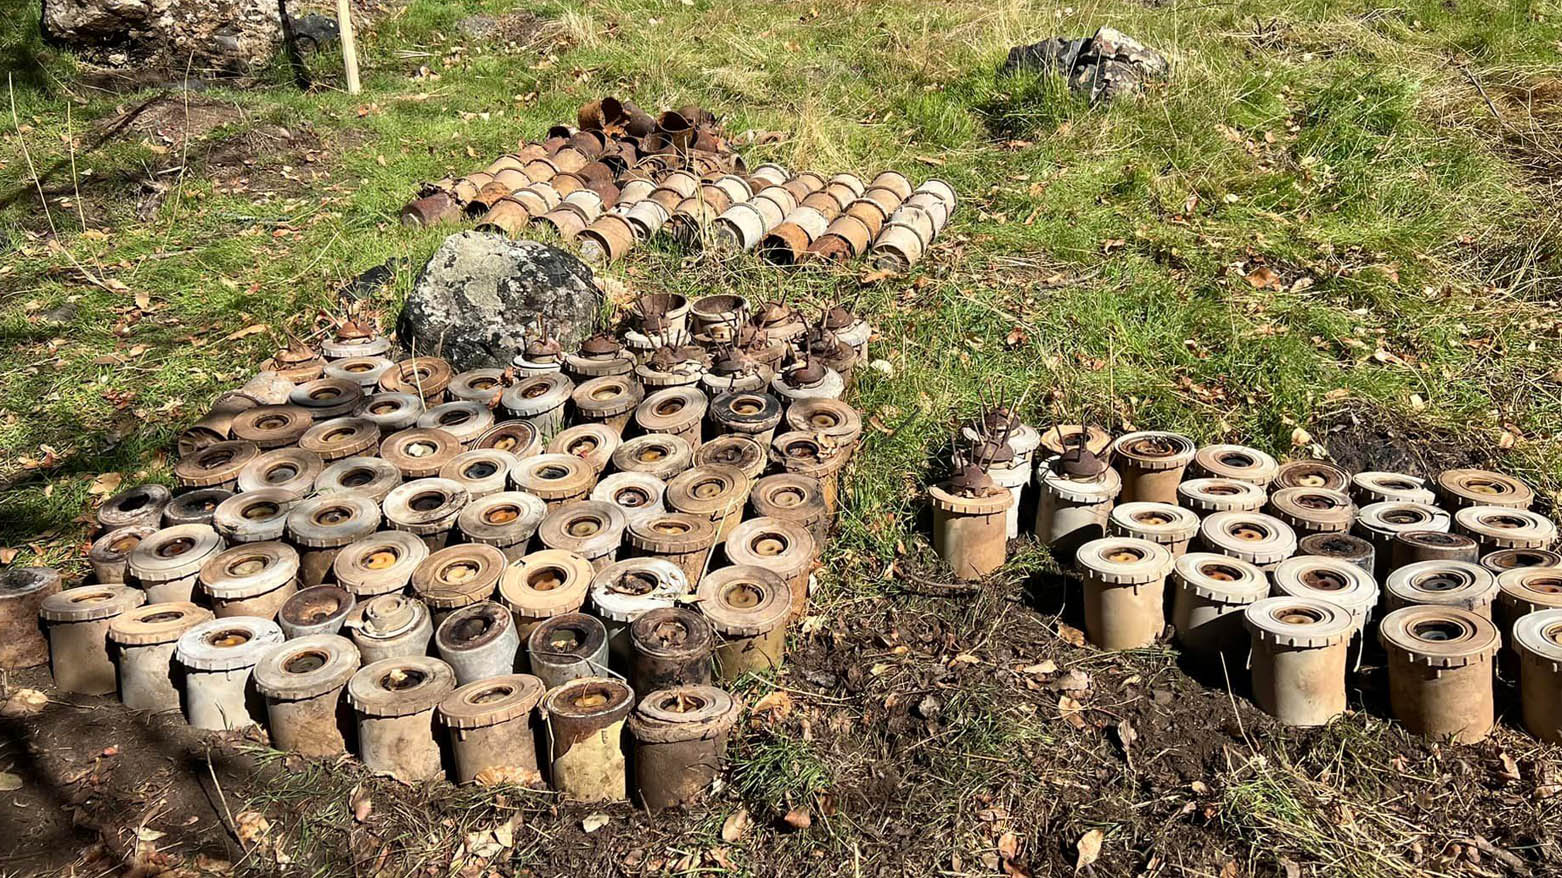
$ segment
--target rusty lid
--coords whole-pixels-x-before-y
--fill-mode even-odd
[[[988,495],[1000,489],[987,473],[984,468],[973,462],[968,462],[961,465],[946,483],[950,492],[967,497],[979,497]]]
[[[581,356],[592,359],[608,359],[616,357],[623,349],[622,345],[610,335],[604,332],[598,332],[585,340],[580,347]]]
[[[843,305],[836,305],[827,310],[823,315],[821,321],[824,328],[832,331],[846,328],[857,321],[856,315]]]
[[[825,379],[828,373],[826,367],[816,358],[809,356],[804,358],[801,365],[783,373],[783,381],[790,387],[804,387],[817,384]]]
[[[558,360],[562,355],[563,351],[561,343],[550,335],[545,334],[528,342],[525,351],[525,358],[532,362],[552,362]]]
[[[1059,475],[1072,480],[1082,480],[1098,477],[1108,468],[1106,462],[1096,455],[1083,445],[1072,445],[1065,453],[1053,459],[1052,470]]]

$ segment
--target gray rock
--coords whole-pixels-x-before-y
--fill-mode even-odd
[[[448,237],[425,266],[399,317],[398,332],[402,345],[421,354],[437,354],[447,359],[457,371],[486,367],[508,367],[525,346],[528,331],[535,332],[539,317],[567,349],[572,349],[591,332],[604,304],[604,296],[594,283],[591,268],[567,252],[534,241],[512,240],[486,232],[466,231]]]
[[[1170,65],[1163,55],[1114,29],[1103,26],[1092,38],[1070,40],[1054,37],[1034,44],[1012,48],[1002,69],[1008,72],[1028,70],[1065,77],[1071,89],[1095,102],[1140,92],[1146,82],[1167,77]]]

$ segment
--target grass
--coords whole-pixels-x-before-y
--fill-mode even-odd
[[[410,267],[360,309],[388,317],[445,230],[406,230],[393,217],[417,181],[469,170],[603,93],[631,96],[646,108],[700,101],[718,112],[730,132],[782,131],[782,141],[747,150],[751,160],[866,173],[889,167],[950,180],[962,201],[939,247],[907,277],[862,284],[856,271],[778,273],[748,258],[721,261],[656,244],[607,271],[634,291],[737,292],[817,303],[859,297],[881,333],[873,348],[891,373],[864,372],[856,398],[873,423],[853,474],[809,646],[900,593],[889,562],[919,551],[919,488],[955,421],[995,388],[1022,397],[1036,421],[1083,413],[1114,428],[1161,427],[1286,454],[1331,453],[1358,467],[1432,469],[1451,462],[1491,465],[1529,478],[1550,505],[1562,489],[1562,390],[1557,171],[1562,168],[1561,18],[1554,4],[1476,0],[1370,7],[1334,0],[1217,3],[883,2],[729,4],[706,0],[548,0],[527,9],[538,23],[498,37],[465,36],[463,20],[512,14],[505,0],[429,0],[384,8],[360,27],[365,93],[348,97],[329,54],[309,59],[319,89],[298,93],[280,62],[254,83],[107,93],[36,36],[36,7],[12,16],[0,31],[9,69],[0,194],[0,544],[17,560],[81,568],[82,517],[98,474],[166,480],[171,436],[279,345],[314,332],[352,276],[392,258]],[[796,721],[746,736],[732,783],[756,809],[841,793],[842,780],[882,776],[879,759],[900,760],[936,842],[900,841],[893,828],[922,819],[886,807],[878,824],[851,812],[830,821],[828,868],[844,870],[865,850],[959,873],[990,853],[993,802],[1024,816],[1029,863],[1072,866],[1075,840],[1089,827],[1108,828],[1108,848],[1154,853],[1188,874],[1214,874],[1223,857],[1273,867],[1273,845],[1329,874],[1408,874],[1398,819],[1365,817],[1345,831],[1320,804],[1343,796],[1363,816],[1396,795],[1390,785],[1321,786],[1316,767],[1279,762],[1269,741],[1207,778],[1223,815],[1195,832],[1199,863],[1178,859],[1179,818],[1163,781],[1128,774],[1104,739],[1059,732],[1050,694],[1019,714],[999,698],[946,697],[943,732],[918,748],[870,720],[882,712],[866,694],[808,706],[861,730],[856,740],[808,738]],[[1175,75],[1140,99],[1094,108],[1052,81],[994,73],[1011,44],[1087,33],[1107,23],[1168,53]],[[819,863],[812,836],[764,835],[776,848],[746,860],[759,872]],[[915,600],[962,637],[986,628],[977,611]],[[1067,772],[1011,756],[1102,746]],[[906,690],[935,688],[940,670],[922,658],[892,677]],[[1381,780],[1388,757],[1336,750],[1355,775]],[[1114,772],[1100,803],[1059,806],[1103,785],[1084,766]],[[1130,661],[1157,680],[1174,673],[1159,652]],[[1011,582],[1047,567],[1039,551],[1016,561]],[[1525,820],[1554,827],[1555,808],[1541,803]],[[1120,816],[1154,814],[1169,836]],[[1023,790],[1055,795],[1026,805]]]

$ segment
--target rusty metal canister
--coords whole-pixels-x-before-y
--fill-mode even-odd
[[[84,586],[55,592],[44,597],[39,608],[39,617],[47,630],[50,663],[55,685],[64,692],[93,695],[105,695],[115,692],[117,683],[115,665],[108,651],[108,631],[114,619],[126,611],[141,606],[145,601],[145,592],[124,586]]]
[[[345,753],[343,690],[360,666],[360,652],[347,638],[334,634],[313,634],[289,640],[263,654],[253,673],[256,689],[266,700],[269,731],[274,748],[310,757],[330,757]]]
[[[50,646],[41,623],[40,609],[48,599],[61,591],[63,580],[58,570],[42,567],[9,567],[0,571],[0,671],[13,671],[40,665],[49,660]]]
[[[711,681],[715,633],[708,620],[692,610],[682,607],[662,607],[645,612],[629,625],[631,656],[629,681],[637,693],[646,693],[677,686],[707,685]]]
[[[371,771],[408,783],[417,783],[442,776],[441,749],[435,734],[434,710],[456,687],[454,671],[444,662],[424,655],[379,660],[361,668],[349,679],[346,698],[356,712],[358,744],[362,761]]]
[[[437,626],[434,639],[435,647],[440,658],[450,665],[460,685],[509,674],[515,671],[520,639],[514,619],[507,608],[494,601],[482,601],[453,611]]]
[[[545,693],[544,683],[534,675],[508,674],[465,684],[447,695],[438,705],[438,718],[448,731],[457,782],[487,785],[511,783],[526,786],[540,786],[542,782],[534,733],[537,706]]]
[[[1413,563],[1425,561],[1458,561],[1477,564],[1481,550],[1475,539],[1464,534],[1435,531],[1404,531],[1395,535],[1390,547],[1392,560],[1390,570],[1395,570]]]
[[[728,737],[742,710],[742,704],[725,691],[708,685],[685,685],[644,693],[627,723],[635,742],[635,781],[641,803],[651,812],[694,804],[701,800],[725,765]]]
[[[1447,512],[1427,504],[1399,501],[1387,501],[1359,507],[1352,531],[1373,545],[1375,558],[1375,576],[1382,581],[1392,571],[1392,545],[1398,533],[1413,531],[1449,531],[1452,520]]]
[[[628,685],[618,680],[601,677],[587,677],[571,680],[547,692],[543,698],[542,709],[546,723],[552,787],[568,800],[587,802],[621,801],[628,798],[626,759],[624,748],[625,722],[634,702],[634,693]]]
[[[1445,509],[1457,510],[1470,506],[1497,506],[1519,509],[1528,509],[1534,500],[1534,491],[1521,480],[1504,474],[1476,469],[1454,469],[1441,472],[1436,478],[1435,487]]]
[[[533,627],[526,643],[528,661],[532,671],[550,689],[573,679],[604,676],[610,673],[607,632],[600,619],[583,613],[567,613],[548,618]]]
[[[276,620],[287,638],[292,639],[308,636],[339,633],[356,606],[356,598],[352,593],[336,585],[322,585],[299,590],[284,602],[276,615]]]

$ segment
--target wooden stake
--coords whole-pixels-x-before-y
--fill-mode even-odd
[[[356,95],[361,91],[359,76],[354,33],[351,17],[350,0],[337,0],[338,24],[348,93]]]

